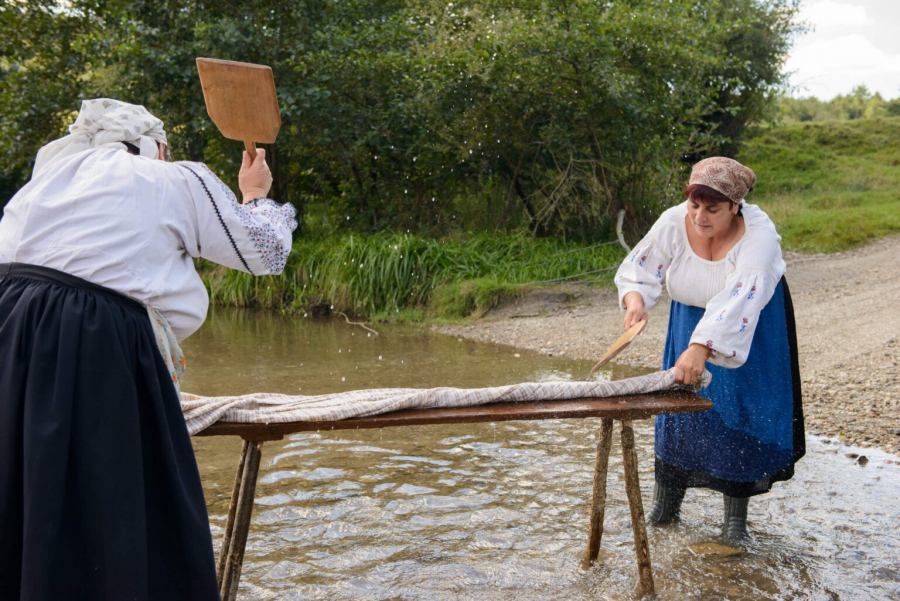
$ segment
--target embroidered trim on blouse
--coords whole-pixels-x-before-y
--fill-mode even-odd
[[[289,203],[282,205],[268,198],[259,198],[242,205],[238,202],[232,190],[203,163],[195,163],[204,170],[217,182],[226,196],[231,202],[231,206],[254,246],[260,254],[262,261],[269,273],[275,273],[284,268],[291,247],[285,248],[280,235],[275,228],[285,224],[292,232],[298,225],[295,219],[296,209]],[[253,217],[257,214],[268,219],[268,223],[261,223]]]
[[[292,230],[297,226],[292,217],[296,212],[292,205],[281,206],[269,199],[261,199],[268,202],[253,202],[237,206],[235,212],[261,256],[263,262],[270,273],[276,273],[284,268],[290,249],[285,247],[274,226],[293,223]],[[257,214],[267,217],[269,222],[261,223],[253,218]],[[246,208],[253,203],[250,209]]]
[[[229,229],[226,224],[216,203],[211,193],[200,175],[191,169],[181,163],[180,166],[192,174],[197,178],[207,195],[212,204],[219,221],[223,228],[230,242],[238,257],[249,274],[254,275],[238,247]],[[232,200],[234,197],[233,192],[231,194]]]

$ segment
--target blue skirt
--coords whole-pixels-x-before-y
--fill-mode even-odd
[[[713,409],[700,413],[657,416],[655,429],[656,479],[661,485],[676,488],[701,487],[710,488],[735,497],[747,497],[768,492],[774,482],[792,478],[794,464],[805,452],[805,444],[795,326],[792,303],[786,282],[782,278],[772,298],[762,312],[753,339],[748,359],[742,367],[732,369],[706,364],[713,377],[711,385],[699,393],[713,402]],[[671,368],[688,346],[692,333],[706,310],[672,301],[664,358],[664,369]]]

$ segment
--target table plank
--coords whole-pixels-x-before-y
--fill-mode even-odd
[[[248,440],[277,440],[288,434],[307,431],[362,429],[423,425],[573,418],[600,417],[628,420],[646,419],[654,415],[704,411],[712,407],[712,402],[689,391],[672,391],[612,397],[488,404],[480,406],[402,410],[373,416],[323,422],[296,422],[261,424],[218,422],[194,436],[236,435]]]

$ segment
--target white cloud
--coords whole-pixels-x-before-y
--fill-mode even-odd
[[[864,6],[827,0],[817,3],[804,5],[801,10],[800,19],[806,21],[814,26],[814,34],[830,37],[834,35],[844,33],[849,29],[858,29],[874,24],[874,20],[869,17]]]
[[[839,94],[847,94],[857,85],[864,84],[888,99],[900,97],[900,54],[893,54],[876,45],[868,34],[877,23],[867,13],[864,6],[829,0],[803,6],[801,17],[814,26],[814,30],[798,39],[786,64],[786,70],[791,73],[791,84],[797,88],[794,94],[802,96],[813,95],[823,99],[830,99]]]

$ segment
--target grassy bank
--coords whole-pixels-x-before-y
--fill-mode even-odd
[[[748,200],[761,206],[775,221],[787,249],[809,252],[834,252],[848,249],[889,234],[900,232],[900,118],[874,118],[849,121],[796,123],[775,128],[746,143],[739,159],[757,172],[759,182]]]
[[[213,304],[230,306],[254,306],[301,311],[319,303],[325,303],[339,311],[381,318],[421,318],[456,319],[483,312],[504,299],[515,296],[530,286],[548,285],[563,278],[567,281],[611,281],[611,271],[595,272],[616,266],[625,255],[618,244],[597,246],[565,242],[559,239],[536,239],[527,235],[475,233],[460,238],[436,240],[407,234],[350,235],[325,239],[296,239],[283,276],[258,278],[209,264],[201,267]]]

